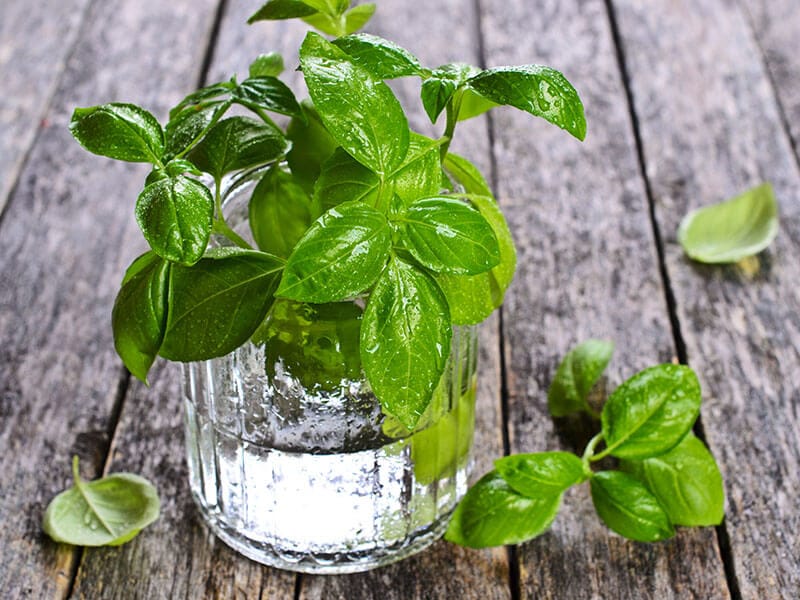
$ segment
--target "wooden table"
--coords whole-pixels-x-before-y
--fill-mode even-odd
[[[251,0],[6,0],[0,4],[0,359],[0,584],[3,598],[450,598],[735,598],[800,598],[800,73],[800,7],[796,0],[383,0],[369,31],[397,40],[431,66],[458,59],[481,65],[544,63],[562,70],[582,93],[590,128],[584,144],[513,109],[499,109],[459,129],[455,147],[489,172],[519,246],[519,270],[503,309],[483,327],[476,476],[502,453],[577,447],[583,434],[547,415],[545,393],[560,357],[574,344],[591,336],[613,339],[618,347],[608,374],[609,387],[657,361],[681,360],[697,370],[705,390],[700,430],[721,465],[727,492],[726,521],[718,528],[681,530],[675,539],[655,546],[629,542],[607,531],[594,515],[586,486],[570,492],[552,531],[518,548],[471,551],[442,542],[412,559],[370,573],[338,577],[301,576],[262,567],[236,555],[204,529],[189,498],[175,368],[160,362],[150,390],[129,378],[112,348],[109,312],[124,268],[144,247],[132,213],[145,170],[88,155],[71,139],[66,127],[73,107],[116,101],[136,101],[160,115],[197,85],[242,73],[256,53],[279,49],[292,61],[305,27],[285,23],[244,26],[259,2]],[[68,483],[71,454],[81,455],[85,477],[128,469],[156,482],[163,501],[163,517],[132,542],[119,548],[84,550],[53,544],[40,530],[46,503]],[[723,199],[765,180],[773,182],[780,203],[781,232],[770,249],[746,264],[719,268],[688,262],[675,240],[676,225],[688,209]],[[418,81],[406,81],[397,87],[419,131],[433,133],[417,103]]]

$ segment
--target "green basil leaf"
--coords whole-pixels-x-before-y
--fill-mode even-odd
[[[534,498],[542,496],[559,495],[570,487],[587,479],[587,474],[580,458],[570,452],[542,452],[544,453],[518,454],[504,457],[495,461],[495,467],[500,476],[517,492],[524,496]]]
[[[312,191],[315,183],[319,176],[323,163],[331,157],[338,144],[325,128],[316,110],[308,99],[301,103],[304,119],[292,118],[287,129],[286,137],[292,142],[292,146],[286,157],[291,170],[308,192]]]
[[[289,258],[276,295],[286,298],[315,303],[333,302],[353,297],[369,288],[379,277],[388,257],[391,246],[391,231],[384,215],[361,202],[348,202],[332,208],[315,221],[298,242]]]
[[[80,477],[77,455],[73,460],[74,486],[57,495],[49,504],[44,515],[43,529],[54,541],[81,546],[117,546],[131,540],[145,527],[152,523],[159,517],[160,503],[156,489],[150,482],[140,476],[129,473],[116,473],[91,482],[83,481]]]
[[[402,164],[386,178],[394,183],[394,191],[403,202],[404,206],[408,206],[416,200],[437,195],[441,189],[441,165],[439,155],[439,149],[444,140],[434,140],[416,133],[411,132],[408,152]]]
[[[640,461],[622,461],[621,468],[640,480],[653,493],[673,524],[687,526],[708,526],[721,524],[724,514],[724,493],[722,477],[713,456],[699,439],[690,433],[677,446],[665,454]]]
[[[433,392],[440,380],[449,354],[452,329],[446,300],[435,281],[424,272],[397,258],[393,258],[373,289],[366,307],[361,332],[361,352],[364,369],[371,386],[386,413],[397,418],[411,431],[430,402]]]
[[[217,180],[227,173],[256,165],[268,163],[282,156],[288,150],[288,144],[281,131],[274,126],[236,115],[218,122],[187,156],[198,168],[210,174]]]
[[[351,34],[357,31],[366,25],[373,15],[376,9],[376,4],[372,3],[364,3],[350,9],[344,14],[345,18],[345,34]]]
[[[409,135],[408,123],[400,104],[387,85],[373,76],[364,68],[354,64],[346,54],[317,34],[308,33],[300,50],[300,62],[311,97],[327,129],[346,151],[363,164],[380,174],[389,173],[401,164],[408,151]]]
[[[166,166],[165,170],[167,177],[174,177],[188,173],[197,176],[201,176],[202,172],[197,169],[193,163],[183,159],[172,159]]]
[[[223,101],[222,96],[229,96],[235,87],[235,83],[231,82],[219,82],[197,90],[189,94],[178,104],[170,110],[169,117],[171,120],[188,107],[209,102],[215,100],[220,102]]]
[[[422,72],[422,68],[417,58],[409,52],[395,43],[373,35],[362,33],[339,38],[332,43],[349,55],[354,63],[365,68],[375,77],[379,79],[391,79],[400,77],[418,75]]]
[[[654,542],[671,538],[675,533],[666,513],[652,493],[640,482],[628,474],[616,471],[603,471],[595,474],[590,480],[592,499],[597,512],[603,522],[616,533],[633,540],[645,542]]]
[[[443,165],[446,170],[457,179],[458,183],[462,185],[467,193],[490,197],[494,198],[489,186],[485,179],[478,169],[467,159],[453,153],[448,153],[445,158]]]
[[[424,108],[432,123],[436,122],[440,114],[452,97],[454,93],[472,77],[481,72],[477,67],[460,63],[445,64],[436,69],[423,81],[421,89],[421,97]]]
[[[290,88],[276,77],[268,76],[249,77],[236,87],[233,92],[232,97],[236,102],[254,111],[265,110],[294,117],[304,118],[301,108]]]
[[[88,151],[99,155],[130,162],[147,162],[158,165],[164,152],[164,134],[159,123],[151,113],[133,104],[112,103],[103,105],[85,108],[75,108],[70,124],[70,131],[77,141]]]
[[[208,189],[202,184],[190,178],[181,175],[157,181],[147,186],[139,196],[136,205],[136,219],[148,243],[157,254],[170,261],[188,265],[195,263],[203,254],[207,246],[211,231],[214,206],[214,202]]]
[[[583,106],[574,86],[559,72],[546,66],[536,65],[490,68],[471,78],[468,82],[469,87],[485,98],[502,105],[509,105],[543,118],[549,122],[567,131],[580,140],[585,139],[586,125]]]
[[[148,252],[135,260],[127,271],[120,290],[117,295],[112,313],[112,325],[115,348],[125,365],[132,374],[147,384],[147,374],[154,361],[162,342],[166,325],[168,290],[170,263],[162,259],[153,252]]]
[[[270,52],[265,54],[261,54],[249,65],[249,78],[255,78],[267,76],[270,77],[278,77],[284,70],[284,64],[283,57],[278,52]]]
[[[245,342],[262,322],[273,301],[273,297],[284,262],[279,258],[261,252],[228,248],[222,248],[211,252],[190,268],[175,265],[171,268],[169,306],[165,335],[159,354],[169,360],[187,362],[204,360],[228,354]]]
[[[385,199],[394,196],[394,186],[392,181],[382,183],[381,178],[372,171],[357,161],[341,148],[337,148],[331,157],[323,164],[322,169],[314,188],[314,196],[317,203],[324,211],[345,202],[356,201],[373,206],[379,206],[386,203]]]
[[[345,34],[345,24],[341,19],[322,13],[316,13],[301,19],[306,23],[312,27],[323,33],[334,37],[338,37]]]
[[[601,376],[613,355],[614,346],[612,342],[590,339],[569,351],[560,364],[548,391],[548,407],[551,415],[559,417],[578,411],[587,410],[591,413],[588,401],[588,395]]]
[[[303,2],[314,8],[318,11],[333,16],[338,16],[344,13],[350,4],[350,0],[303,0]]]
[[[402,238],[405,245],[417,261],[433,271],[454,274],[475,274],[487,271],[498,264],[500,259],[498,243],[491,227],[481,213],[460,200],[441,197],[435,197],[415,201],[403,215],[396,218],[396,222],[401,224]]]
[[[190,148],[204,136],[214,124],[218,122],[231,105],[231,101],[211,101],[187,106],[170,119],[165,128],[166,140],[166,155],[171,157],[180,155]]]
[[[606,445],[604,453],[627,459],[643,459],[663,454],[678,444],[691,428],[698,416],[701,402],[701,390],[696,376],[690,368],[682,365],[664,364],[645,369],[627,380],[612,393],[605,404],[601,415],[602,431]]]
[[[458,117],[458,121],[464,121],[478,116],[499,105],[496,103],[482,96],[470,88],[466,88],[463,93]]]
[[[510,231],[499,207],[491,197],[470,194],[465,196],[476,207],[491,226],[497,240],[500,254],[500,263],[488,272],[475,275],[453,275],[439,274],[436,278],[448,299],[454,324],[473,324],[481,322],[502,304],[505,292],[511,283],[516,267],[516,251]]]
[[[294,179],[291,175],[276,165],[264,175],[255,188],[249,203],[249,223],[255,240],[261,250],[284,258],[288,257],[295,245],[312,223],[311,200],[306,192]]]
[[[707,263],[731,263],[756,254],[768,247],[777,235],[779,223],[777,204],[772,187],[768,182],[727,201],[695,210],[687,214],[682,221],[678,230],[678,240],[688,256],[697,261]]]
[[[560,505],[561,494],[545,495],[529,498],[515,492],[496,471],[491,471],[470,488],[455,510],[445,536],[448,541],[474,548],[480,548],[521,543],[539,535],[549,528],[556,516]]]
[[[315,14],[317,9],[300,0],[269,0],[252,15],[248,18],[247,23],[251,24],[258,21],[269,20],[281,20],[295,18],[300,18]]]

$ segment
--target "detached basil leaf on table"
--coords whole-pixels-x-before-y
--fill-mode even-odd
[[[92,153],[128,162],[147,162],[158,165],[163,155],[165,144],[163,131],[157,119],[149,112],[133,104],[117,103],[110,103],[104,105],[75,109],[70,124],[70,131],[75,138],[84,148]]]
[[[574,454],[566,452],[541,452],[543,453],[517,454],[504,457],[495,461],[495,469],[506,482],[517,492],[527,497],[535,497],[546,495],[560,494],[570,487],[587,479],[588,475],[580,458]]]
[[[77,455],[73,460],[73,487],[57,495],[47,507],[42,528],[54,541],[81,546],[117,546],[131,540],[143,529],[159,517],[160,503],[155,487],[148,481],[140,476],[128,473],[116,473],[91,482],[83,481],[80,476]]]
[[[558,417],[564,416],[577,411],[586,410],[592,412],[587,400],[590,392],[597,382],[608,364],[613,354],[614,346],[612,342],[597,340],[587,340],[574,348],[566,355],[560,364],[548,392],[548,407],[551,415]]]
[[[777,235],[779,224],[777,204],[771,184],[765,183],[727,201],[695,210],[686,215],[682,221],[678,230],[678,240],[688,256],[697,261],[705,263],[728,263],[735,262],[756,254],[767,248]]]

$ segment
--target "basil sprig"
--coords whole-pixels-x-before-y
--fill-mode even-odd
[[[554,520],[564,492],[573,486],[589,480],[593,503],[601,520],[616,533],[636,541],[653,542],[673,537],[676,526],[719,525],[724,515],[724,495],[722,477],[713,457],[705,446],[691,431],[701,405],[700,388],[694,373],[686,366],[663,364],[646,369],[630,378],[615,390],[605,403],[601,415],[602,430],[590,441],[581,457],[567,452],[548,452],[512,455],[496,460],[494,469],[471,487],[456,509],[446,534],[448,540],[471,548],[520,543],[542,534]],[[574,410],[585,410],[586,397],[610,359],[613,346],[607,342],[591,340],[573,349],[560,365],[549,394],[553,415],[562,416]],[[594,470],[592,466],[609,455],[620,459],[620,470]]]

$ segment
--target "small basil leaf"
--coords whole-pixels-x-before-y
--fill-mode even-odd
[[[458,183],[462,185],[467,193],[491,197],[492,199],[493,195],[485,179],[478,169],[467,159],[453,153],[448,153],[444,161],[443,165],[446,170],[457,179]]]
[[[444,140],[434,140],[413,132],[411,132],[408,152],[402,164],[387,178],[394,183],[394,191],[403,202],[404,206],[408,206],[417,199],[433,196],[439,193],[441,189],[441,167],[439,155],[439,149]]]
[[[688,256],[697,261],[707,263],[731,263],[758,253],[767,248],[777,235],[779,223],[778,218],[778,207],[771,184],[765,183],[727,201],[695,210],[686,215],[682,221],[678,230],[678,240]]]
[[[318,11],[333,16],[338,16],[344,13],[350,3],[350,0],[303,0],[303,2],[314,8]]]
[[[469,87],[485,98],[502,105],[509,105],[543,118],[549,122],[567,131],[580,140],[585,139],[586,125],[583,105],[574,87],[561,73],[551,68],[539,65],[526,65],[511,67],[500,67],[487,70],[471,78],[468,82]]]
[[[687,526],[703,526],[718,525],[722,521],[724,514],[724,493],[722,477],[714,458],[702,442],[690,433],[677,446],[665,454],[640,461],[622,461],[621,468],[640,480],[653,493],[673,524]]]
[[[231,101],[212,101],[188,106],[183,109],[170,119],[165,129],[166,139],[166,156],[176,156],[183,153],[190,148],[206,134],[215,123],[217,123],[231,105]]]
[[[117,546],[131,540],[145,527],[152,523],[159,517],[160,503],[156,489],[150,482],[140,476],[129,473],[116,473],[91,482],[84,481],[80,478],[77,455],[73,460],[74,485],[54,498],[47,507],[42,528],[54,541],[81,546]]]
[[[498,242],[491,227],[481,213],[460,200],[441,197],[435,197],[415,201],[396,222],[401,223],[404,243],[413,256],[424,266],[436,272],[455,274],[475,274],[487,271],[498,264],[500,259]]]
[[[345,24],[341,19],[322,13],[316,13],[301,19],[307,24],[321,32],[334,37],[338,37],[345,34]]]
[[[305,302],[319,303],[340,301],[354,296],[366,290],[376,281],[384,267],[391,247],[391,231],[383,214],[360,202],[348,202],[332,208],[315,221],[298,242],[289,258],[276,295]]]
[[[184,176],[180,175],[157,181],[147,186],[139,196],[136,205],[136,219],[146,239],[154,251],[165,259],[178,263],[189,265],[200,259],[206,248],[211,232],[214,204],[210,192],[203,184]]]
[[[384,198],[394,196],[394,185],[390,182],[385,182],[382,187],[380,177],[372,171],[357,161],[341,148],[337,148],[331,157],[323,164],[322,169],[314,188],[314,196],[317,203],[324,211],[343,203],[353,201],[363,202],[372,206],[379,206]]]
[[[292,142],[292,146],[286,157],[291,170],[307,191],[313,190],[314,184],[320,175],[321,167],[325,161],[329,159],[338,145],[325,128],[316,110],[307,99],[301,103],[304,119],[292,118],[287,129],[286,137]]]
[[[527,497],[535,498],[545,495],[559,495],[570,487],[587,479],[581,459],[572,453],[564,452],[545,452],[529,454],[516,454],[499,459],[495,461],[495,467],[500,476],[517,492]]]
[[[605,404],[601,415],[602,431],[607,446],[604,452],[620,458],[633,459],[649,458],[666,452],[678,444],[690,429],[698,416],[701,402],[701,390],[696,376],[690,368],[682,365],[664,364],[645,369],[627,380],[612,393]]]
[[[127,272],[115,301],[112,313],[112,325],[115,349],[130,372],[141,381],[147,383],[147,374],[154,361],[163,340],[167,314],[168,283],[170,264],[151,251],[136,259]]]
[[[615,345],[611,342],[591,339],[573,348],[563,359],[558,368],[548,391],[548,407],[551,415],[559,417],[582,410],[590,410],[587,400],[590,392],[597,382],[611,359]]]
[[[633,540],[645,542],[654,542],[668,539],[674,535],[674,529],[670,522],[666,513],[652,493],[639,481],[627,474],[616,471],[603,471],[595,474],[590,480],[592,499],[597,512],[603,522],[616,533]]]
[[[70,124],[70,131],[77,141],[87,150],[95,154],[130,162],[147,162],[158,165],[164,152],[164,134],[159,123],[151,113],[135,105],[119,103],[112,103],[93,107],[75,109]]]
[[[229,96],[236,85],[231,82],[219,82],[195,91],[187,95],[180,103],[170,110],[169,117],[171,121],[181,112],[188,107],[209,102],[213,99],[222,102],[222,96]]]
[[[458,121],[464,121],[478,116],[499,105],[496,103],[482,96],[470,88],[466,88],[463,93],[458,117]]]
[[[201,176],[202,172],[197,169],[193,163],[183,159],[172,159],[166,166],[166,174],[170,177],[174,177],[188,173],[197,176]]]
[[[248,167],[271,162],[283,155],[289,147],[281,131],[274,126],[236,115],[218,122],[187,156],[198,168],[210,174],[217,180],[227,173]]]
[[[439,115],[446,106],[458,88],[464,84],[472,77],[481,72],[477,67],[460,63],[445,64],[432,72],[422,83],[421,94],[423,106],[432,123],[435,123]]]
[[[491,471],[470,488],[455,510],[445,536],[446,540],[465,546],[476,548],[514,544],[529,540],[541,534],[551,525],[557,514],[561,499],[561,494],[545,495],[529,498],[515,492],[496,471]]]
[[[260,54],[249,66],[249,77],[254,78],[266,76],[273,77],[279,76],[284,70],[284,62],[281,54],[274,52],[264,54]]]
[[[351,34],[357,31],[366,25],[373,15],[376,9],[376,4],[372,3],[364,3],[350,9],[344,14],[345,18],[345,34]]]
[[[295,245],[311,224],[311,200],[308,195],[289,173],[276,166],[264,175],[255,188],[249,203],[249,223],[255,240],[261,250],[284,258],[288,257]]]
[[[300,18],[315,14],[317,9],[300,0],[269,0],[251,16],[248,18],[247,23],[251,24],[258,21],[269,20],[281,20],[295,18]]]
[[[317,34],[309,33],[304,40],[300,52],[300,62],[311,97],[327,129],[346,151],[363,164],[379,174],[389,173],[401,164],[407,153],[409,142],[408,122],[400,104],[387,85],[373,76],[365,69],[353,63],[348,55]]]
[[[275,77],[269,76],[249,77],[235,88],[232,95],[233,100],[254,111],[265,110],[294,117],[304,118],[302,111],[293,93],[288,86]]]
[[[186,362],[204,360],[227,354],[245,342],[262,322],[273,301],[273,294],[284,264],[281,259],[261,252],[226,248],[211,252],[191,267],[173,266],[171,270],[169,311],[164,339],[159,354],[170,360]]]
[[[361,329],[361,353],[364,369],[371,386],[386,413],[395,417],[411,431],[430,402],[434,390],[441,378],[449,354],[452,331],[446,299],[433,279],[424,272],[397,258],[393,258],[379,279],[368,300]]]
[[[422,68],[418,59],[405,49],[394,43],[377,36],[361,33],[363,34],[350,35],[333,40],[333,44],[349,55],[354,63],[363,67],[378,79],[390,79],[421,74]]]

